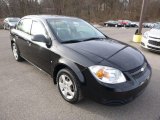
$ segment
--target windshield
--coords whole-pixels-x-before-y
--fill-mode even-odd
[[[54,32],[60,40],[60,42],[64,42],[71,41],[73,42],[78,41],[91,40],[93,38],[95,41],[95,38],[105,38],[105,36],[100,32],[92,26],[83,20],[75,18],[60,18],[56,19],[48,19],[47,21],[52,30],[52,32]]]
[[[21,19],[17,18],[11,18],[10,17],[9,22],[17,22]]]
[[[117,21],[108,21],[108,23],[117,23]]]
[[[155,24],[153,28],[156,29],[160,29],[160,24]]]

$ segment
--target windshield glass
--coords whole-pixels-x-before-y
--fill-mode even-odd
[[[54,32],[60,40],[61,42],[74,41],[72,42],[77,41],[82,41],[87,39],[96,38],[105,38],[105,36],[100,32],[92,26],[83,20],[74,18],[59,18],[55,19],[48,19],[47,21],[52,30],[52,32]]]
[[[117,21],[108,21],[108,23],[117,23]]]
[[[155,24],[153,28],[156,29],[160,29],[160,24]]]
[[[10,17],[9,22],[17,22],[21,19],[17,18],[11,18]]]

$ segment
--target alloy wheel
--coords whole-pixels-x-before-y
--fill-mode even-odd
[[[13,54],[16,60],[18,59],[18,53],[17,48],[15,44],[14,42],[12,47],[13,49]]]
[[[68,75],[66,75],[62,74],[59,78],[59,87],[61,92],[66,99],[70,100],[74,98],[76,90],[76,87],[73,82]]]

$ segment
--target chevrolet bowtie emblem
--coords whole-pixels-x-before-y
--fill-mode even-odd
[[[143,66],[141,69],[141,72],[143,72],[145,68]]]

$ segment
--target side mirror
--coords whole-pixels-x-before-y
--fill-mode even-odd
[[[32,37],[32,41],[41,42],[46,43],[46,45],[48,48],[51,47],[52,42],[51,41],[51,40],[47,38],[43,35],[35,35]]]

